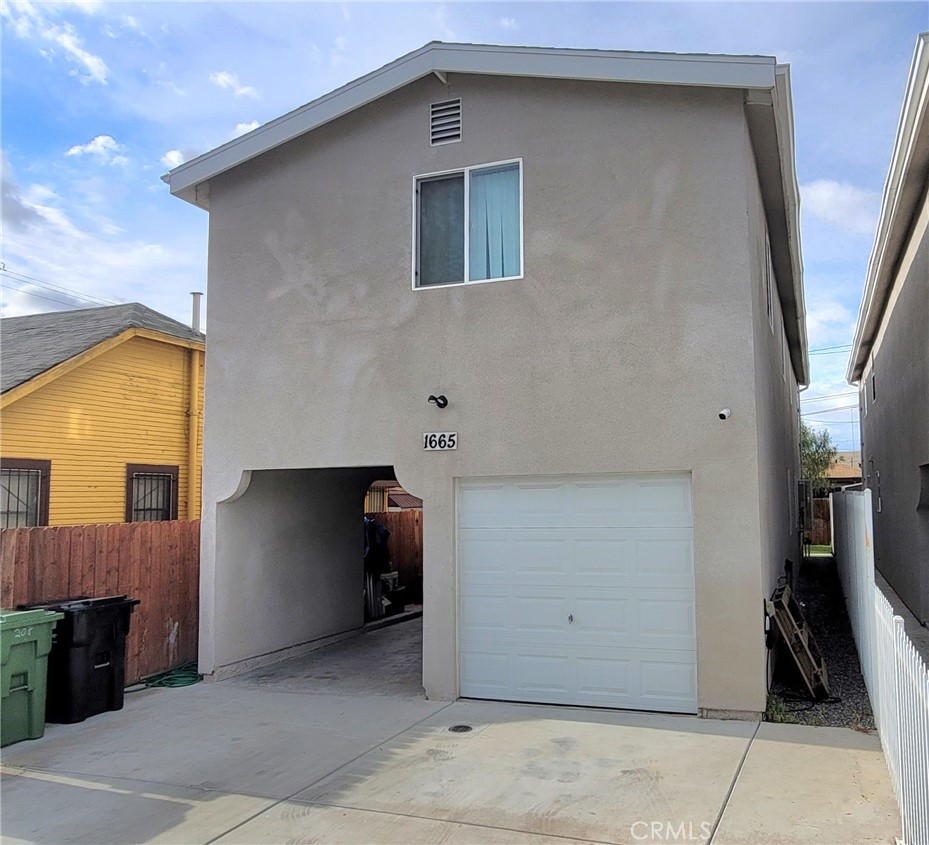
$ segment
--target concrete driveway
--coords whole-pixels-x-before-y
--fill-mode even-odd
[[[105,843],[149,842],[542,843],[574,841],[620,843],[893,843],[900,826],[878,740],[849,730],[703,720],[689,717],[470,701],[427,702],[395,674],[413,671],[403,659],[392,668],[370,662],[416,640],[419,624],[412,622],[333,646],[312,656],[233,680],[173,690],[152,690],[128,695],[125,709],[70,726],[49,725],[45,738],[3,750],[2,837],[4,842]],[[468,725],[470,732],[449,732],[455,725]],[[368,685],[359,673],[368,666]]]

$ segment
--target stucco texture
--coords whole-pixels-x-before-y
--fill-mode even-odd
[[[892,289],[862,380],[862,465],[867,486],[872,490],[875,565],[920,622],[929,623],[929,364],[929,195],[924,194],[896,274]]]
[[[240,625],[257,654],[282,645],[269,629],[274,589],[258,589],[249,603],[234,599],[236,573],[252,568],[256,578],[272,578],[266,551],[242,532],[234,543],[217,535],[217,503],[239,491],[244,470],[392,465],[402,486],[424,500],[424,684],[429,697],[450,699],[458,695],[455,478],[571,473],[690,472],[693,480],[699,707],[754,712],[765,709],[765,657],[762,604],[782,542],[770,538],[768,500],[778,496],[758,474],[781,458],[784,446],[759,451],[759,436],[784,423],[783,397],[761,378],[772,365],[769,348],[756,361],[759,218],[749,211],[757,192],[740,91],[469,76],[451,76],[447,87],[431,76],[214,179],[210,187],[210,340],[207,362],[201,657],[204,672],[242,658]],[[416,175],[516,158],[523,159],[525,242],[523,279],[429,290],[411,290],[413,185]],[[461,96],[464,134],[460,143],[429,147],[428,105]],[[423,452],[424,431],[458,431],[460,444],[454,452]],[[441,411],[425,400],[437,391],[448,395],[449,407]],[[282,561],[297,549],[278,542],[274,552]],[[718,411],[728,406],[732,418],[720,422]]]

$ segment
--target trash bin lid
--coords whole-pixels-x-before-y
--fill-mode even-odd
[[[7,630],[41,624],[55,623],[64,617],[62,613],[39,609],[20,611],[2,609],[0,613],[0,629]]]
[[[97,598],[79,597],[71,599],[56,600],[49,602],[25,605],[21,605],[20,609],[24,610],[39,609],[69,612],[77,612],[125,604],[136,605],[141,602],[137,599],[130,599],[125,595],[120,595]]]

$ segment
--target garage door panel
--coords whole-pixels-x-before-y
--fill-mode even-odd
[[[565,510],[569,493],[562,484],[555,481],[539,483],[509,481],[505,483],[495,482],[462,482],[459,486],[459,524],[461,528],[527,527],[551,525]]]
[[[533,576],[554,574],[560,576],[564,573],[570,554],[569,541],[563,538],[540,538],[513,537],[509,544],[510,559],[509,564],[511,573],[516,577],[523,575]]]
[[[513,688],[524,695],[551,694],[556,693],[560,698],[570,694],[572,669],[570,656],[562,653],[526,649],[517,651],[511,655]]]
[[[637,604],[638,616],[638,636],[642,645],[654,647],[653,642],[655,637],[668,638],[678,637],[687,642],[694,642],[695,617],[693,601],[689,597],[675,600],[671,598],[651,599],[640,599]]]
[[[648,598],[654,591],[644,596],[629,595],[612,599],[577,595],[572,603],[574,620],[572,627],[571,642],[578,646],[649,649],[694,650],[694,615],[692,597],[681,591],[678,600]]]
[[[601,657],[589,656],[576,657],[576,667],[577,679],[576,694],[585,703],[600,703],[607,701],[622,705],[635,697],[636,693],[634,686],[635,664],[633,660],[612,655]]]
[[[632,632],[634,620],[631,600],[623,597],[585,597],[577,595],[572,603],[574,620],[572,624],[576,629],[578,637],[588,634],[606,634],[612,637],[628,637]]]
[[[637,511],[641,516],[648,513],[665,515],[674,524],[680,524],[682,520],[692,525],[691,493],[689,479],[675,478],[659,478],[638,478],[634,482],[636,489],[635,498]]]
[[[461,622],[462,632],[467,631],[470,638],[497,637],[507,632],[510,615],[509,596],[502,594],[472,593],[468,594],[468,601],[462,601],[461,614]]]
[[[487,536],[479,536],[473,533],[459,543],[459,559],[462,578],[482,582],[487,575],[500,576],[505,574],[510,556],[506,550],[507,540],[501,537]]]
[[[568,476],[536,481],[529,479],[491,480],[462,480],[459,485],[459,527],[464,528],[520,527],[692,527],[692,512],[689,476],[650,474],[646,476],[609,476],[580,479]]]
[[[515,700],[696,712],[696,663],[691,496],[689,475],[572,477],[462,481],[459,486],[459,565],[461,694]]]
[[[516,596],[511,604],[514,633],[519,637],[526,635],[536,637],[546,634],[555,634],[559,639],[563,638],[568,615],[566,598],[557,596]]]
[[[684,586],[692,584],[692,541],[688,530],[682,537],[640,538],[634,542],[635,573],[639,579],[648,578],[664,583],[679,579]]]
[[[502,648],[475,649],[462,654],[462,684],[467,686],[466,695],[511,700],[582,704],[593,706],[625,707],[675,712],[693,712],[696,693],[696,680],[692,652],[653,652],[644,656],[636,652],[607,650],[597,651],[565,652],[536,647],[508,651]]]
[[[641,685],[640,694],[643,700],[656,704],[655,709],[662,709],[659,705],[663,702],[668,704],[683,703],[689,704],[696,700],[696,683],[695,656],[689,661],[682,655],[671,653],[664,655],[654,655],[640,661],[639,674]]]
[[[657,532],[653,529],[505,529],[478,530],[470,529],[461,532],[459,543],[461,566],[461,583],[482,582],[487,574],[494,573],[500,583],[525,584],[538,583],[595,585],[605,587],[668,586],[689,587],[693,582],[691,570],[692,550],[691,529]]]
[[[579,577],[590,576],[598,583],[603,583],[604,577],[613,580],[622,576],[634,575],[636,562],[635,542],[614,529],[608,536],[592,537],[582,529],[578,529],[574,538],[572,552],[573,570]],[[603,534],[607,532],[597,532]]]
[[[635,507],[635,490],[633,484],[617,484],[615,480],[604,480],[600,481],[582,482],[577,481],[573,482],[574,502],[574,522],[579,525],[600,526],[616,525],[620,515],[627,513]]]
[[[463,649],[460,656],[460,665],[461,685],[463,694],[478,697],[489,697],[506,699],[512,688],[509,652],[498,647],[494,648],[482,648]]]

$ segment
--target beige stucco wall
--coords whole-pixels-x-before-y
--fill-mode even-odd
[[[761,607],[776,546],[763,519],[757,431],[770,412],[756,408],[758,372],[755,361],[758,225],[741,94],[733,91],[480,77],[452,77],[448,86],[427,78],[213,180],[211,187],[209,287],[210,302],[203,526],[201,665],[205,672],[238,658],[223,625],[242,626],[257,652],[272,642],[273,608],[266,601],[231,605],[234,572],[267,567],[259,544],[215,542],[216,503],[236,493],[246,469],[393,465],[402,486],[424,499],[425,686],[430,698],[457,696],[455,478],[469,476],[687,471],[693,476],[699,701],[701,708],[758,711],[765,707],[765,655]],[[525,277],[520,280],[432,290],[411,291],[412,190],[414,175],[521,156],[524,168]],[[428,103],[455,96],[463,97],[463,142],[433,148],[428,145]],[[459,431],[460,448],[455,452],[423,453],[423,431]],[[434,392],[446,393],[451,403],[443,412],[425,401]],[[717,418],[724,406],[733,409],[729,421]]]
[[[875,565],[922,624],[929,624],[929,506],[918,508],[922,497],[929,499],[929,402],[929,193],[924,195],[913,220],[911,234],[898,266],[887,305],[861,382],[862,428],[862,466],[867,486],[872,490]],[[872,399],[872,374],[875,378],[876,399]]]

